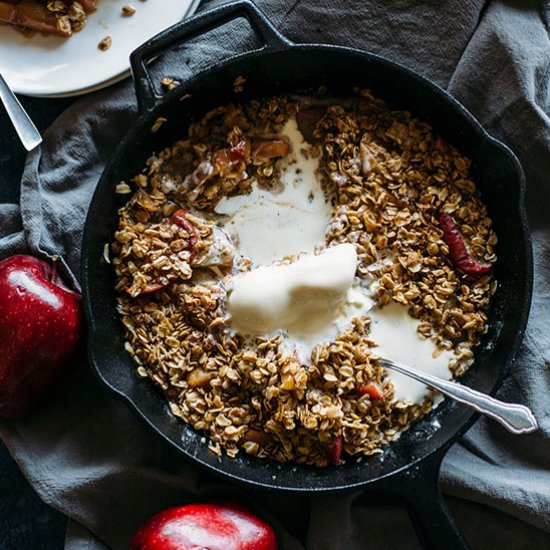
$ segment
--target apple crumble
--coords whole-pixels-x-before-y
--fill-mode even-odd
[[[434,405],[434,394],[415,382],[407,382],[380,367],[377,357],[385,355],[448,378],[459,375],[471,364],[475,347],[487,327],[487,310],[496,285],[491,273],[497,238],[470,172],[470,161],[423,122],[404,111],[392,109],[366,89],[351,98],[278,97],[215,108],[170,147],[151,157],[140,175],[117,185],[117,192],[130,198],[119,212],[118,229],[109,250],[116,275],[118,310],[127,335],[126,349],[135,360],[138,376],[148,377],[164,394],[172,412],[202,434],[213,452],[233,456],[242,451],[260,457],[324,466],[383,451],[383,447]]]

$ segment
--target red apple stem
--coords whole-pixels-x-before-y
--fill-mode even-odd
[[[58,268],[59,256],[56,255],[51,257],[52,265],[51,281],[54,285],[57,281],[58,273]]]

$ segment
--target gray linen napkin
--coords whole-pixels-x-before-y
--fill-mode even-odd
[[[550,92],[549,8],[544,3],[508,0],[427,1],[299,0],[292,2],[257,0],[282,32],[296,42],[325,42],[361,47],[397,60],[441,84],[469,107],[489,130],[509,144],[521,158],[528,177],[528,212],[535,243],[535,292],[529,324],[520,355],[499,396],[531,405],[541,425],[539,434],[512,438],[499,425],[481,420],[450,450],[443,467],[444,488],[455,514],[473,548],[550,549],[550,336],[547,329],[550,301]],[[149,516],[161,509],[217,493],[236,492],[249,499],[274,522],[284,549],[410,549],[418,547],[407,515],[393,503],[360,499],[358,494],[309,498],[252,493],[212,478],[170,451],[131,414],[124,404],[111,397],[94,379],[83,359],[37,414],[19,422],[0,422],[0,434],[24,473],[44,501],[71,517],[65,548],[73,549],[125,548],[133,531]],[[107,158],[135,117],[135,99],[129,81],[87,97],[70,107],[46,133],[43,147],[29,155],[21,188],[21,205],[0,205],[0,258],[21,251],[47,255],[62,254],[68,269],[78,275],[82,227],[89,199]],[[158,74],[184,76],[210,60],[223,57],[251,42],[245,25],[233,25],[162,58]]]

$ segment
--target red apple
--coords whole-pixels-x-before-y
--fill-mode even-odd
[[[257,517],[247,508],[239,504],[229,503],[205,503],[177,507],[163,511],[155,515],[140,528],[134,536],[130,544],[129,550],[196,550],[200,549],[217,550],[277,550],[275,532],[270,525]]]
[[[78,345],[81,331],[81,296],[66,286],[57,274],[56,266],[28,255],[15,255],[0,262],[0,417],[15,418],[27,413],[73,358]]]

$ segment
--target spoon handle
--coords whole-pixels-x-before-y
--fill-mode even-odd
[[[31,151],[42,142],[42,137],[13,92],[0,73],[0,100],[3,104],[23,145],[27,151]]]
[[[496,420],[512,433],[519,434],[530,433],[538,429],[537,421],[529,408],[523,405],[504,402],[454,381],[445,380],[419,371],[401,363],[382,358],[378,361],[382,366],[410,377],[435,389],[455,400],[466,405],[487,416]]]

